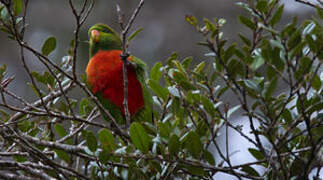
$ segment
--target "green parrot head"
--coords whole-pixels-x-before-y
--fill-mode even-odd
[[[90,57],[91,57],[96,54],[99,50],[115,50],[120,49],[121,51],[122,43],[121,39],[118,33],[108,26],[104,24],[95,24],[90,28],[88,32],[90,45]]]

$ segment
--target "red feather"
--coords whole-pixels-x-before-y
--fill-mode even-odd
[[[111,50],[107,51],[100,51],[91,58],[86,70],[89,85],[92,87],[92,92],[95,94],[103,91],[103,97],[107,99],[111,102],[115,104],[121,111],[124,115],[123,100],[124,96],[123,83],[123,74],[122,67],[123,63],[120,57],[122,51],[118,50]],[[128,106],[130,114],[133,115],[141,109],[144,105],[143,91],[140,82],[138,81],[136,73],[133,67],[129,66],[127,67],[128,85]]]

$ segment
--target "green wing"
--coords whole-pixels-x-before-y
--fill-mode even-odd
[[[104,108],[108,110],[115,119],[118,124],[125,124],[125,119],[122,114],[118,107],[114,104],[112,103],[107,99],[103,98],[103,94],[101,91],[100,93],[96,93],[95,95],[99,100],[102,104]],[[105,113],[101,112],[101,114],[103,114],[104,119],[108,121],[109,123],[110,119]]]
[[[149,90],[145,81],[147,76],[147,66],[145,62],[134,56],[132,56],[132,62],[136,65],[135,69],[136,69],[137,78],[141,84],[143,89],[144,104],[145,104],[144,108],[142,109],[132,117],[132,121],[141,121],[152,122],[153,117],[152,119],[153,114],[152,107],[153,103],[151,94],[150,94]]]

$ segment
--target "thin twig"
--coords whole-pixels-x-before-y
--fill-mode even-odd
[[[316,8],[321,8],[322,9],[322,7],[321,7],[317,4],[315,4],[309,1],[303,0],[295,0],[295,1],[300,3],[303,4],[304,4],[311,7]],[[317,2],[322,3],[320,1]]]
[[[123,81],[124,93],[124,97],[123,104],[127,127],[129,127],[131,122],[131,116],[129,111],[128,102],[128,84],[127,67],[128,63],[129,65],[128,59],[129,55],[130,55],[127,48],[127,34],[133,23],[140,10],[144,3],[144,0],[141,0],[131,17],[126,26],[124,26],[124,16],[118,3],[116,3],[117,10],[119,22],[122,32],[121,31],[122,46],[122,50],[121,59],[123,62]]]

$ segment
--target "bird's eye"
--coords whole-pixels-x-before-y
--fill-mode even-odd
[[[91,36],[94,42],[98,42],[100,37],[100,32],[99,31],[94,29],[94,30],[91,31]]]

